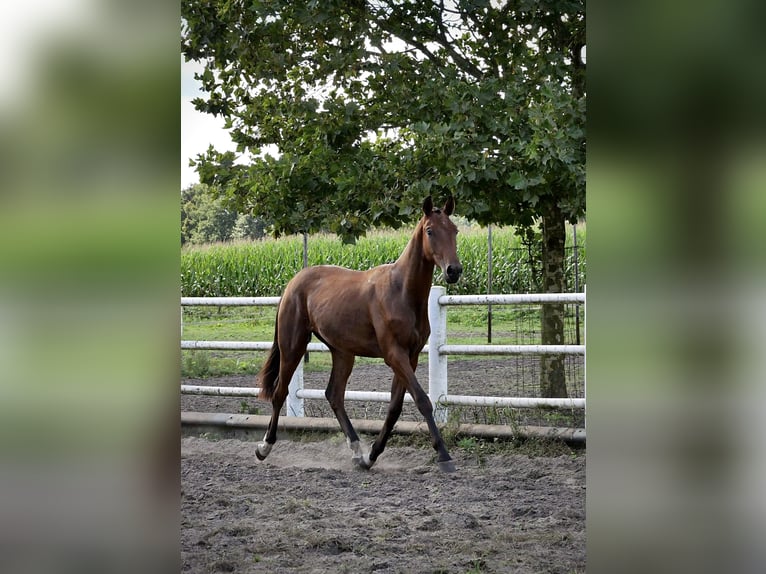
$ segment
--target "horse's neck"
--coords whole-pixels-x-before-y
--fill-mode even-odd
[[[434,263],[427,260],[422,250],[422,226],[418,227],[404,250],[394,265],[401,274],[405,290],[411,294],[414,300],[419,301],[427,300],[432,283]]]

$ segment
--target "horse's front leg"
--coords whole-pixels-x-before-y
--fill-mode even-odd
[[[404,384],[405,390],[409,391],[413,398],[418,409],[425,419],[432,438],[432,444],[437,453],[437,463],[440,469],[445,472],[452,472],[456,470],[455,465],[450,456],[433,417],[433,407],[429,397],[418,382],[411,364],[404,353],[394,352],[385,360],[395,372],[395,376]],[[381,440],[380,451],[376,451],[377,440],[369,456],[370,462],[374,463],[385,444],[385,440]],[[401,405],[399,405],[396,419],[401,411]],[[402,401],[404,392],[402,390]],[[396,422],[395,418],[391,424]],[[389,410],[389,415],[393,414]]]
[[[448,452],[434,419],[433,414],[433,407],[429,397],[422,388],[417,381],[413,378],[411,385],[410,391],[420,412],[424,416],[432,438],[432,444],[437,453],[437,464],[440,470],[444,472],[452,472],[456,471],[456,467]]]
[[[368,455],[364,455],[359,465],[365,468],[370,468],[384,450],[388,439],[393,429],[401,414],[406,388],[402,381],[395,375],[392,383],[391,392],[391,399],[387,415],[382,428],[376,439],[372,445]]]

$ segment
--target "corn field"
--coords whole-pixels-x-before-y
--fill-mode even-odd
[[[181,255],[181,283],[183,296],[279,296],[286,284],[303,266],[303,239],[300,235],[284,238],[183,247]],[[308,238],[308,265],[331,264],[360,270],[395,261],[410,239],[410,231],[372,232],[352,245],[344,245],[333,235],[315,235]],[[493,228],[492,239],[493,246],[492,293],[513,293],[536,292],[540,266],[539,246],[525,246],[511,228]],[[465,271],[460,281],[448,287],[448,292],[454,294],[475,294],[488,292],[488,239],[486,229],[475,227],[461,230],[458,240],[458,252]],[[572,246],[572,232],[568,229],[565,268],[567,291],[575,291],[575,252]],[[583,225],[578,230],[577,268],[580,291],[585,283],[586,268],[585,230]],[[435,284],[445,284],[438,269],[435,273]]]

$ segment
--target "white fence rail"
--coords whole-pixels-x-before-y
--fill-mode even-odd
[[[429,300],[429,317],[431,328],[428,363],[429,375],[429,394],[435,410],[434,417],[440,421],[447,421],[447,405],[465,405],[529,407],[549,406],[554,407],[585,408],[585,399],[565,399],[486,397],[456,396],[448,394],[448,383],[447,356],[452,354],[508,355],[513,354],[585,354],[584,345],[447,345],[447,316],[446,307],[452,305],[521,304],[540,303],[574,303],[583,304],[585,300],[585,293],[563,294],[510,294],[447,296],[444,287],[436,286],[431,289]]]
[[[477,355],[560,354],[585,354],[585,345],[446,345],[447,329],[446,307],[453,305],[499,305],[549,303],[585,303],[585,293],[555,294],[472,295],[446,295],[444,287],[436,286],[431,289],[429,300],[429,318],[431,325],[431,338],[422,351],[428,355],[429,385],[428,393],[435,410],[434,415],[437,421],[447,421],[447,405],[466,405],[522,408],[559,407],[585,410],[586,402],[585,398],[492,397],[448,394],[447,356],[459,354]],[[181,306],[277,306],[280,297],[181,297]],[[287,416],[304,416],[304,399],[324,399],[324,390],[303,388],[303,369],[302,362],[290,382],[287,403]],[[272,342],[248,342],[181,340],[181,349],[218,350],[270,350]],[[259,388],[181,385],[182,394],[242,397],[258,396]],[[390,392],[346,391],[345,398],[352,401],[390,401]],[[308,350],[314,352],[328,352],[327,346],[321,343],[309,343]],[[412,398],[407,394],[404,401],[412,402]]]

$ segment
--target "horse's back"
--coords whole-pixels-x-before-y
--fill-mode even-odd
[[[376,272],[352,270],[338,266],[322,265],[304,268],[289,282],[284,294],[280,312],[286,320],[289,314],[291,322],[300,319],[305,320],[309,329],[331,346],[365,356],[381,356],[372,318],[372,314],[378,306],[375,302],[377,297],[375,285]]]
[[[358,289],[363,288],[365,272],[357,271],[334,265],[318,265],[305,268],[293,277],[285,289],[285,296],[297,295],[305,297],[314,294],[341,288],[346,288]]]

